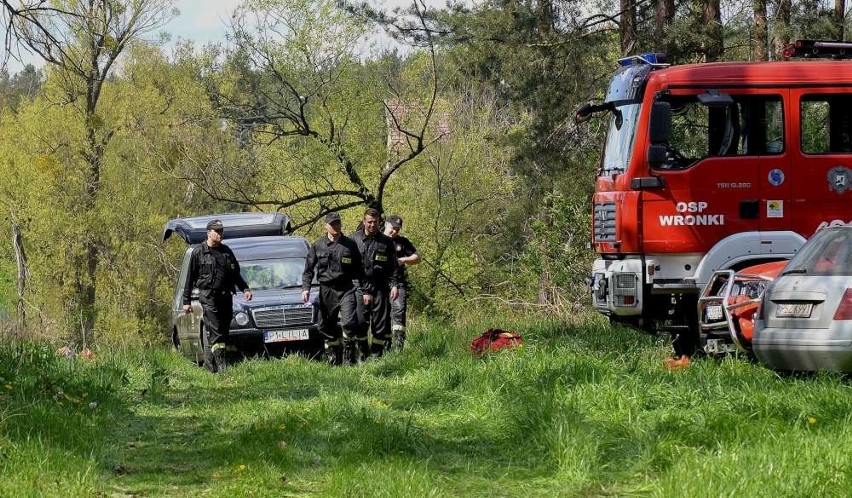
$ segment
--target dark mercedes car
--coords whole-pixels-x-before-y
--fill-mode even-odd
[[[178,351],[200,363],[203,357],[204,326],[200,304],[193,298],[191,314],[182,313],[182,295],[187,276],[192,247],[206,239],[206,223],[219,218],[224,224],[224,243],[233,250],[240,264],[242,275],[252,290],[253,300],[245,301],[241,293],[234,295],[234,315],[227,347],[233,354],[250,355],[279,355],[285,352],[299,351],[312,356],[318,352],[322,343],[317,330],[316,285],[312,288],[310,303],[304,304],[301,299],[301,278],[309,246],[306,239],[285,234],[290,232],[290,219],[279,213],[234,213],[178,219],[167,223],[163,236],[164,241],[175,233],[190,245],[184,254],[175,288],[172,305],[172,340]]]

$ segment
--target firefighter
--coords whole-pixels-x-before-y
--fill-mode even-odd
[[[365,285],[357,300],[358,310],[359,333],[358,337],[362,358],[372,355],[378,357],[383,355],[390,345],[390,302],[398,297],[398,266],[392,239],[379,230],[380,214],[376,209],[370,208],[364,212],[363,227],[354,233],[352,238],[357,244],[362,256],[365,279]],[[368,329],[372,333],[371,342],[368,348]]]
[[[391,350],[402,350],[406,336],[407,291],[410,289],[405,266],[419,264],[422,260],[415,247],[408,238],[400,235],[403,224],[402,218],[398,215],[389,215],[385,227],[385,234],[392,238],[399,268],[397,285],[398,289],[398,297],[391,301],[391,319],[393,336]]]
[[[326,235],[320,238],[310,247],[302,277],[302,299],[305,304],[310,303],[310,289],[315,273],[320,284],[319,293],[319,330],[324,340],[324,352],[326,360],[330,365],[351,364],[355,362],[358,355],[358,346],[355,340],[358,327],[356,305],[356,287],[363,285],[363,270],[361,256],[357,246],[353,240],[343,235],[340,215],[336,212],[328,212],[325,217],[325,225]]]
[[[213,374],[221,371],[226,367],[225,349],[233,312],[233,295],[236,290],[241,290],[246,301],[250,301],[253,297],[248,285],[241,275],[239,263],[231,249],[222,242],[224,229],[221,220],[212,220],[206,225],[207,239],[193,249],[190,259],[188,276],[183,293],[183,313],[191,313],[191,296],[193,288],[199,288],[199,299],[203,312],[204,331],[206,335],[203,341],[204,364]]]

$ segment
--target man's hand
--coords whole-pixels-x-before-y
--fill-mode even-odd
[[[393,286],[390,290],[390,294],[389,295],[391,301],[396,300],[399,294],[399,291],[397,286]]]
[[[370,305],[373,299],[372,295],[370,294],[366,294],[366,292],[363,296],[363,301],[364,305]]]
[[[253,296],[252,292],[248,289],[244,290],[244,299],[247,301],[251,301]]]
[[[182,306],[182,311],[184,314],[188,314],[191,313],[192,309],[192,306],[188,304],[186,304]]]
[[[310,298],[310,292],[307,290],[303,290],[301,294],[302,299],[303,303],[308,303]]]

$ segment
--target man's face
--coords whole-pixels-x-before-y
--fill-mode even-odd
[[[368,215],[364,215],[364,231],[365,235],[370,236],[375,235],[378,231],[379,222],[378,218]]]
[[[385,232],[388,235],[392,238],[394,238],[398,236],[400,231],[400,228],[393,227],[392,225],[388,224],[387,225]]]
[[[342,233],[342,223],[339,221],[334,221],[334,222],[324,224],[328,235],[335,237]]]
[[[207,231],[207,241],[209,246],[217,246],[221,242],[223,235],[223,229],[211,229]]]

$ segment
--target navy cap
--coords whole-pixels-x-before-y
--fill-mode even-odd
[[[392,227],[395,229],[400,230],[402,227],[403,223],[402,218],[398,215],[393,214],[388,216],[387,221],[390,225]]]
[[[338,212],[330,212],[325,215],[325,223],[327,224],[331,224],[337,222],[341,222],[341,218]]]

